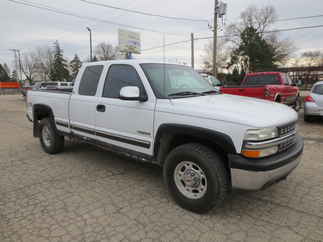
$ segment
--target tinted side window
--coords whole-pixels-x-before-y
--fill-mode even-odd
[[[280,82],[277,75],[256,75],[254,76],[248,76],[243,85],[246,86],[254,86],[271,85],[280,85]]]
[[[83,76],[82,76],[79,88],[79,93],[80,95],[93,96],[97,93],[96,92],[99,80],[103,69],[103,65],[98,65],[94,66],[90,66],[86,67],[85,71],[83,72]]]
[[[312,92],[316,94],[323,95],[323,84],[318,84],[320,85],[317,85],[314,87]]]
[[[141,81],[139,76],[137,72],[132,66],[128,65],[118,64],[113,64],[109,69],[105,82],[103,93],[102,97],[115,98],[119,98],[121,88],[127,86],[136,86],[140,89],[141,93],[144,92],[144,89]]]

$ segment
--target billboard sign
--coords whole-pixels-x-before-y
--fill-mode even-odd
[[[132,31],[121,29],[118,30],[119,46],[120,50],[124,52],[129,52],[137,54],[140,54],[141,52],[141,47],[140,34],[141,33]]]

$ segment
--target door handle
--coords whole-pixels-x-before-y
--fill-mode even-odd
[[[106,108],[105,105],[99,104],[96,106],[96,110],[99,112],[105,112]]]

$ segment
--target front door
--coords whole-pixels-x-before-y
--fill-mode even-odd
[[[101,108],[96,111],[96,133],[97,139],[116,146],[135,151],[149,155],[152,155],[153,128],[154,112],[155,103],[153,98],[148,98],[146,102],[123,100],[119,98],[121,88],[127,86],[137,86],[143,95],[147,95],[144,86],[135,66],[122,64],[113,64],[109,67],[103,88],[102,95],[99,100],[99,107]]]

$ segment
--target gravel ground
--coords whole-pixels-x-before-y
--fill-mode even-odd
[[[298,126],[299,131],[305,139],[305,149],[302,163],[286,180],[263,191],[257,192],[234,191],[231,197],[223,207],[212,211],[206,215],[197,215],[179,208],[169,196],[162,182],[161,170],[156,167],[128,160],[84,144],[69,143],[63,153],[52,156],[45,154],[41,149],[38,140],[32,137],[32,125],[25,118],[25,105],[21,96],[0,96],[0,241],[31,241],[181,241],[323,241],[323,120],[308,124],[303,122],[301,116]]]

